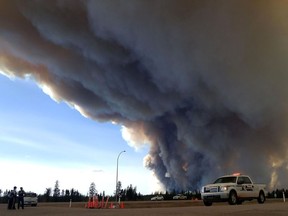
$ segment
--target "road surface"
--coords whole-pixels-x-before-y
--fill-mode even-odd
[[[260,216],[267,215],[288,216],[288,202],[274,201],[268,201],[263,204],[259,204],[256,202],[249,202],[239,205],[232,206],[225,203],[216,203],[209,207],[204,206],[200,201],[197,203],[190,203],[190,206],[179,207],[175,207],[176,202],[171,201],[169,206],[169,202],[165,203],[165,207],[158,206],[160,202],[140,207],[134,206],[133,208],[129,207],[122,209],[86,209],[83,204],[72,204],[72,208],[69,208],[69,204],[49,203],[50,204],[41,203],[36,207],[27,207],[23,210],[7,210],[6,205],[2,204],[0,206],[0,216],[29,216],[33,215],[50,216],[63,216],[61,215],[77,216],[81,215],[86,216],[115,216],[113,215],[122,216],[171,216],[189,216],[193,215],[216,216],[231,215],[235,216],[246,215]],[[180,206],[185,202],[178,201]]]

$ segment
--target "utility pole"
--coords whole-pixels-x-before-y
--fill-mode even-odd
[[[117,200],[118,196],[118,189],[117,191],[118,187],[117,189],[118,183],[118,170],[119,158],[122,153],[127,152],[124,150],[122,151],[118,154],[117,161],[116,176],[116,185],[115,196],[116,200],[115,200],[117,204],[118,198]]]

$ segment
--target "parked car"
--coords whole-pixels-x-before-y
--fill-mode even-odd
[[[26,205],[37,206],[38,202],[38,198],[36,193],[32,192],[27,192],[26,194],[25,192],[24,201],[24,205]]]
[[[158,195],[153,197],[152,196],[151,201],[159,201],[164,200],[164,197],[162,195]]]
[[[178,194],[172,197],[174,198],[172,199],[177,200],[183,200],[187,199],[187,196],[186,196],[182,194]]]

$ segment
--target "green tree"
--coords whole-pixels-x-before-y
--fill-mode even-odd
[[[89,190],[89,197],[94,197],[92,196],[96,195],[97,192],[95,183],[93,181],[90,185]]]
[[[52,192],[52,189],[50,188],[46,188],[46,191],[44,193],[44,201],[47,201],[45,202],[50,201],[50,197]]]
[[[134,189],[131,183],[127,188],[126,190],[125,197],[126,199],[131,201],[132,200],[136,200],[137,198],[137,189],[135,186]]]
[[[53,192],[53,197],[56,197],[54,198],[59,197],[60,197],[60,195],[59,182],[60,181],[56,180]]]
[[[68,197],[70,196],[70,192],[67,188],[65,191],[65,196]]]
[[[121,181],[118,181],[116,187],[115,195],[116,194],[118,196],[119,196],[122,188],[122,184]]]

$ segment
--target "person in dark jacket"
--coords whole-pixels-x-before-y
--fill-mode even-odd
[[[17,190],[16,192],[17,187],[15,186],[14,185],[14,189],[9,192],[8,195],[8,209],[16,209],[15,206],[17,194]]]
[[[12,209],[12,194],[10,190],[9,191],[7,195],[8,199],[8,207],[7,207],[9,210]]]
[[[20,207],[20,205],[23,210],[24,208],[24,200],[25,192],[21,186],[20,189],[18,192],[18,210]]]

